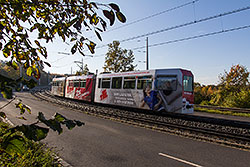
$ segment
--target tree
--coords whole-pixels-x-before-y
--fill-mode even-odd
[[[243,90],[239,92],[231,92],[224,100],[224,104],[222,104],[228,107],[232,107],[245,108],[250,108],[250,100],[249,102],[250,96],[250,90]]]
[[[132,50],[129,50],[123,49],[119,47],[120,43],[119,41],[112,41],[114,42],[108,45],[109,46],[108,53],[106,54],[104,67],[103,67],[105,72],[119,72],[132,71],[134,70],[136,66],[134,64],[133,66],[134,56]]]
[[[194,83],[194,94],[195,94],[194,98],[195,104],[201,104],[208,105],[212,104],[210,102],[212,98],[213,98],[215,93],[217,90],[216,86],[214,85],[202,85],[199,83]]]
[[[41,56],[47,58],[48,54],[46,48],[42,46],[38,40],[39,39],[46,42],[52,42],[57,37],[61,38],[64,42],[69,42],[73,43],[71,50],[72,55],[77,52],[77,51],[84,56],[83,49],[88,48],[91,53],[94,53],[96,44],[89,39],[83,36],[83,31],[92,30],[101,41],[102,39],[100,33],[106,30],[107,25],[104,19],[97,14],[97,10],[102,10],[104,15],[109,21],[111,27],[114,23],[116,16],[121,23],[126,21],[125,17],[121,12],[118,6],[112,3],[107,5],[98,3],[90,2],[86,0],[62,0],[58,1],[40,0],[8,0],[0,2],[0,49],[6,58],[10,57],[11,59],[9,65],[16,69],[17,69],[19,62],[26,69],[29,76],[33,75],[38,79],[40,76],[39,67],[46,63],[49,67],[50,66],[48,62],[41,61]],[[33,40],[29,36],[37,36],[37,39]]]
[[[84,0],[62,0],[58,1],[42,0],[7,0],[5,1],[0,1],[0,48],[5,58],[10,58],[8,65],[17,70],[19,64],[25,69],[28,76],[33,76],[38,79],[40,76],[40,72],[44,64],[51,66],[48,62],[42,61],[40,57],[47,58],[48,54],[46,49],[38,40],[52,43],[54,39],[58,37],[64,41],[73,43],[71,50],[71,54],[75,54],[77,51],[84,56],[83,50],[87,48],[92,54],[94,53],[96,44],[91,40],[82,35],[85,31],[92,30],[101,41],[102,39],[100,33],[106,30],[107,26],[106,21],[97,13],[98,9],[102,11],[104,16],[109,20],[110,26],[114,25],[115,17],[123,23],[127,21],[116,4],[103,4],[91,2]],[[44,113],[39,112],[38,121],[30,125],[17,126],[9,129],[7,133],[2,135],[6,135],[4,143],[5,150],[0,151],[8,153],[7,150],[15,148],[15,143],[17,148],[25,141],[22,136],[14,133],[17,131],[21,132],[29,139],[36,141],[40,141],[46,137],[49,129],[36,125],[41,122],[51,129],[58,132],[59,134],[62,133],[62,125],[66,125],[67,129],[72,129],[74,127],[83,125],[82,121],[70,120],[61,115],[56,113],[52,119],[46,119],[43,114]],[[0,90],[3,94],[12,92],[9,85],[19,83],[22,79],[14,81],[1,76],[0,77]],[[21,102],[18,102],[15,106],[20,109],[21,116],[25,112],[30,112],[30,108]],[[6,118],[5,112],[0,112],[1,117]],[[32,39],[36,36],[34,41]]]
[[[222,85],[226,88],[225,89],[232,91],[236,91],[238,92],[243,88],[247,88],[247,87],[249,83],[248,76],[249,78],[249,71],[248,73],[247,68],[241,65],[237,64],[232,66],[229,72],[225,71],[224,74],[219,76],[221,82],[220,85]]]
[[[248,76],[249,78],[249,73],[247,70],[247,68],[241,65],[237,64],[232,66],[229,72],[225,71],[223,75],[221,73],[219,77],[221,82],[218,86],[218,90],[214,93],[214,97],[210,100],[211,104],[217,105],[221,105],[231,107],[248,107],[250,106],[248,100],[249,95],[250,93]]]
[[[212,86],[209,86],[208,90],[207,91],[207,96],[211,96],[214,92]]]
[[[195,94],[194,99],[194,103],[196,104],[200,104],[203,100],[203,95],[201,94],[201,90],[202,88],[200,83],[196,82],[194,82],[194,96]]]

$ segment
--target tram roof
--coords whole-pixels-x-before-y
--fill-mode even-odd
[[[53,81],[60,81],[65,80],[66,77],[60,77],[58,78],[53,78],[52,82]]]
[[[66,79],[68,80],[77,80],[84,79],[93,78],[94,75],[83,75],[79,76],[71,76]]]
[[[106,73],[100,74],[99,73],[98,78],[106,77],[110,77],[127,76],[141,76],[150,75],[154,75],[159,72],[162,73],[166,72],[167,73],[172,72],[176,72],[189,71],[189,70],[178,68],[171,68],[169,69],[152,69],[150,70],[136,71],[123,72],[117,73]]]

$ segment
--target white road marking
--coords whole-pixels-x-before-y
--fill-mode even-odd
[[[198,167],[203,167],[197,164],[192,163],[185,160],[180,159],[166,154],[160,153],[158,154],[161,156],[163,156],[168,158],[173,159],[180,162],[193,166]]]

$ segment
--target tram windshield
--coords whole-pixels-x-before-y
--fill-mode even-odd
[[[158,90],[162,90],[175,91],[177,88],[177,80],[176,76],[159,76],[158,75],[157,80],[156,86]]]
[[[193,77],[189,76],[184,76],[183,81],[183,87],[184,91],[189,92],[193,92]]]

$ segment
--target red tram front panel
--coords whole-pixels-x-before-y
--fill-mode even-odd
[[[183,74],[182,76],[183,84],[182,89],[183,103],[184,109],[189,111],[192,112],[193,112],[194,108],[193,109],[194,103],[194,92],[193,88],[194,90],[193,84],[194,86],[194,79],[193,74],[189,71],[185,70],[181,70],[182,74]]]
[[[92,97],[93,93],[92,94],[94,83],[94,76],[92,75],[88,75],[90,76],[78,76],[68,77],[66,83],[66,90],[65,97],[74,99],[87,101],[91,102]]]

